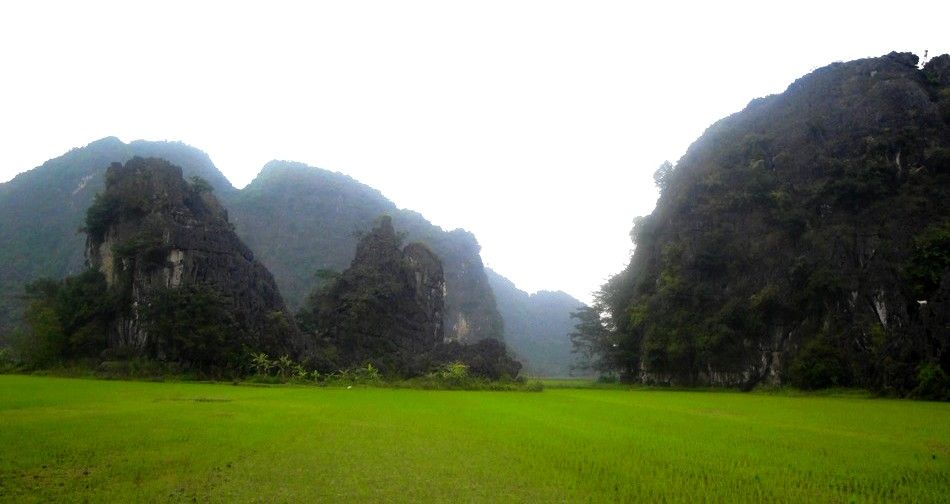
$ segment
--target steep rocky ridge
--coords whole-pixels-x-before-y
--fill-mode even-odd
[[[950,370],[948,299],[950,286],[950,93],[947,56],[936,57],[920,70],[913,54],[893,53],[886,56],[826,66],[796,81],[782,94],[754,100],[743,111],[713,124],[673,167],[658,171],[656,178],[662,193],[654,213],[638,220],[631,234],[637,246],[629,267],[603,287],[605,306],[623,337],[615,361],[628,377],[646,381],[753,385],[761,381],[816,386],[847,385],[906,392],[920,386],[923,375],[937,376]]]
[[[396,233],[390,216],[380,216],[375,227],[361,238],[351,265],[336,278],[318,288],[308,299],[298,316],[301,327],[315,342],[310,366],[325,372],[370,364],[390,376],[413,377],[437,371],[448,363],[462,362],[467,365],[470,373],[476,376],[493,379],[518,377],[522,365],[509,355],[504,343],[491,338],[465,344],[444,339],[443,302],[445,295],[445,282],[440,259],[426,245],[416,242],[403,246],[403,237]]]
[[[110,347],[133,353],[147,353],[157,358],[178,357],[187,351],[171,347],[183,342],[170,340],[168,332],[188,320],[174,320],[194,315],[195,306],[174,306],[184,296],[195,294],[212,298],[220,306],[222,319],[208,326],[209,330],[229,332],[212,344],[232,348],[235,355],[250,350],[278,354],[299,354],[301,346],[291,315],[286,309],[272,276],[235,234],[225,211],[208,187],[185,182],[181,168],[160,159],[134,157],[125,164],[113,163],[106,172],[105,191],[93,202],[86,220],[89,265],[104,274],[109,288],[118,297],[120,309],[110,331]],[[180,338],[202,338],[203,334],[187,334]],[[206,346],[206,341],[188,342],[192,346]],[[169,298],[175,302],[165,307],[161,303]]]
[[[319,342],[316,365],[328,371],[371,363],[386,373],[402,375],[421,374],[419,358],[431,353],[444,339],[443,316],[444,280],[441,262],[424,244],[412,243],[404,246],[394,230],[390,216],[383,216],[377,226],[360,240],[352,264],[329,286],[316,293],[301,313],[302,324]],[[322,358],[331,362],[320,362]]]
[[[256,179],[237,194],[225,200],[238,233],[274,274],[291,307],[299,307],[312,288],[315,274],[321,270],[343,271],[355,257],[356,246],[362,233],[368,232],[379,215],[391,215],[394,229],[407,235],[407,239],[423,243],[441,258],[445,276],[446,292],[444,316],[445,334],[448,340],[472,342],[487,338],[502,339],[503,324],[480,257],[480,248],[473,234],[463,230],[444,231],[415,212],[399,209],[378,191],[347,176],[298,163],[275,161],[267,164]]]
[[[26,283],[41,277],[60,278],[80,272],[85,268],[85,237],[77,231],[82,226],[86,210],[91,204],[95,195],[103,190],[106,169],[114,162],[124,163],[135,156],[159,156],[182,168],[185,178],[199,176],[209,181],[220,196],[235,190],[204,152],[180,143],[136,141],[126,144],[111,136],[73,150],[34,169],[20,174],[10,181],[0,185],[0,292],[0,337],[9,331],[22,312],[23,306],[20,296]]]
[[[84,237],[78,231],[94,196],[103,190],[105,170],[113,162],[123,163],[135,156],[163,158],[182,168],[186,180],[196,175],[206,180],[229,213],[238,235],[273,274],[291,310],[299,307],[311,289],[317,272],[324,269],[343,271],[353,259],[360,231],[365,233],[380,214],[391,214],[396,228],[416,241],[425,243],[443,258],[447,290],[444,314],[447,339],[469,342],[502,337],[503,324],[485,274],[474,235],[463,230],[445,232],[414,212],[399,209],[378,191],[341,174],[288,162],[270,162],[253,182],[241,191],[233,187],[204,152],[181,143],[136,141],[126,144],[111,136],[74,150],[0,185],[0,287],[0,339],[12,329],[24,309],[20,296],[26,283],[41,277],[62,278],[84,270]]]

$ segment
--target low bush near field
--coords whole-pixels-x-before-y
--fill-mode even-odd
[[[324,373],[315,370],[309,371],[302,365],[285,356],[273,360],[264,353],[251,354],[250,367],[255,373],[244,379],[250,383],[267,384],[287,383],[331,387],[369,386],[395,388],[414,388],[432,390],[486,390],[509,391],[543,391],[541,382],[528,382],[523,379],[491,380],[473,375],[468,365],[458,361],[445,364],[422,376],[409,378],[391,377],[383,376],[378,369],[371,364]]]
[[[15,358],[11,349],[6,347],[0,347],[0,373],[11,372],[15,370],[19,366]]]

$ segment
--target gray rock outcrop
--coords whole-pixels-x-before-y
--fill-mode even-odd
[[[352,264],[333,283],[312,295],[300,315],[302,328],[314,338],[314,349],[310,354],[313,366],[328,372],[371,364],[387,375],[407,377],[425,374],[451,362],[463,362],[475,376],[494,379],[517,377],[522,365],[510,356],[504,343],[488,338],[469,344],[461,343],[449,336],[443,322],[445,313],[446,282],[440,258],[421,242],[402,246],[402,237],[395,232],[390,216],[382,216],[373,231],[360,238]]]
[[[271,275],[234,233],[226,212],[203,181],[185,182],[180,168],[161,159],[135,157],[125,164],[113,163],[106,173],[105,192],[98,196],[89,212],[86,224],[88,262],[104,274],[111,290],[124,300],[125,310],[118,316],[110,335],[110,347],[149,353],[162,359],[172,351],[159,343],[161,335],[151,334],[151,328],[160,322],[166,327],[187,327],[189,320],[174,320],[194,315],[195,307],[171,303],[164,317],[172,320],[147,320],[150,315],[168,296],[201,295],[204,303],[214,305],[223,322],[212,332],[227,341],[194,341],[191,345],[220,345],[275,354],[296,354],[300,349],[295,327]],[[202,338],[201,334],[187,334],[188,338]],[[181,313],[174,312],[175,306],[182,306]]]
[[[304,319],[314,321],[310,329],[325,345],[316,352],[317,358],[330,358],[329,367],[343,368],[371,363],[389,373],[412,374],[418,357],[429,352],[444,340],[443,314],[445,282],[441,262],[425,245],[414,243],[403,247],[389,217],[380,218],[378,226],[360,240],[352,263],[326,292],[314,298],[312,306],[305,308]]]

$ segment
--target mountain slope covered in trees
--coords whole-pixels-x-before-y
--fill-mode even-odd
[[[273,274],[290,308],[297,310],[324,270],[343,271],[352,261],[360,235],[368,231],[381,214],[391,214],[396,231],[407,234],[410,240],[423,242],[442,258],[446,283],[445,327],[447,339],[471,342],[488,338],[503,339],[503,324],[481,262],[479,246],[474,236],[465,230],[444,231],[415,212],[399,209],[376,190],[344,175],[290,162],[270,162],[250,185],[241,190],[235,189],[204,152],[181,143],[136,141],[127,144],[112,136],[71,151],[0,185],[0,329],[0,338],[12,331],[25,306],[22,295],[25,284],[42,277],[58,279],[84,271],[85,236],[79,232],[86,211],[96,194],[103,191],[105,169],[113,162],[123,163],[135,156],[163,158],[182,168],[186,180],[196,176],[206,180],[226,209],[238,235]]]
[[[113,163],[106,172],[106,191],[97,195],[86,214],[83,231],[88,238],[87,257],[90,269],[61,281],[42,279],[28,285],[30,301],[24,315],[30,332],[17,343],[19,358],[30,366],[46,366],[64,362],[89,362],[144,358],[211,373],[240,369],[248,350],[296,356],[306,347],[270,273],[253,257],[253,253],[236,236],[224,210],[202,178],[189,183],[182,176],[182,169],[161,159],[134,157],[125,164]]]
[[[571,313],[585,306],[582,302],[563,292],[542,291],[532,294],[520,290],[508,279],[488,268],[487,275],[505,323],[505,341],[509,346],[523,361],[526,371],[534,376],[557,377],[566,377],[577,371],[572,369],[576,362],[569,336],[575,325],[575,320],[571,317]]]
[[[87,209],[92,203],[94,196],[103,190],[105,172],[112,162],[124,163],[135,156],[159,156],[183,168],[185,178],[198,176],[208,181],[215,189],[219,197],[235,190],[204,152],[180,143],[135,141],[127,144],[112,136],[75,149],[32,170],[20,174],[7,183],[0,184],[0,304],[0,337],[9,332],[24,308],[21,298],[25,284],[42,277],[59,279],[84,270],[85,235],[79,232]]]
[[[245,188],[225,200],[238,233],[274,274],[290,306],[297,309],[312,289],[318,274],[326,270],[340,272],[347,268],[354,257],[358,241],[382,214],[391,215],[396,232],[406,233],[408,240],[425,243],[442,259],[446,284],[445,327],[447,339],[471,342],[487,338],[502,339],[503,323],[486,277],[480,255],[480,247],[472,234],[460,229],[448,232],[432,224],[418,213],[399,209],[378,191],[345,175],[293,162],[273,161],[267,164],[255,180]]]
[[[637,219],[631,234],[637,248],[628,267],[603,286],[596,307],[609,315],[606,326],[591,332],[601,334],[602,367],[620,370],[628,379],[670,383],[707,383],[751,386],[759,382],[790,383],[804,387],[859,386],[885,391],[931,395],[946,394],[950,351],[950,56],[939,56],[920,69],[916,55],[893,52],[887,56],[829,65],[795,81],[784,93],[752,101],[745,109],[712,125],[674,166],[666,164],[654,176],[662,193],[653,214]]]

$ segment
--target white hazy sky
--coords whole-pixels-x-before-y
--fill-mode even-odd
[[[123,139],[180,140],[204,150],[237,187],[244,187],[269,159],[291,159],[350,175],[446,228],[465,227],[479,237],[485,262],[526,290],[564,290],[583,299],[627,262],[632,246],[627,236],[633,217],[651,212],[656,196],[651,173],[666,158],[675,161],[709,124],[744,107],[752,98],[779,92],[799,76],[830,62],[884,54],[893,50],[937,54],[950,51],[950,2],[887,1],[707,2],[498,1],[166,2],[77,2],[11,1],[0,4],[0,181],[105,135]]]

